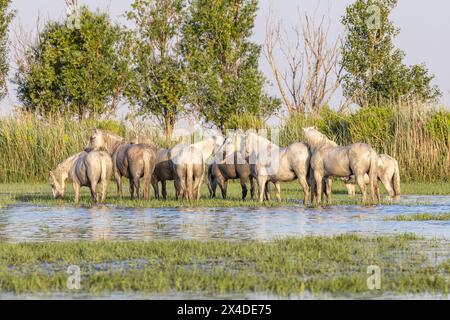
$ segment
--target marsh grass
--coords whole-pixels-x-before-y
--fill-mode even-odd
[[[162,199],[155,199],[152,192],[152,198],[148,201],[141,199],[130,200],[129,195],[127,182],[123,184],[124,196],[121,200],[116,194],[115,184],[110,182],[107,199],[107,204],[122,207],[173,207],[177,208],[184,207],[260,207],[259,201],[251,201],[249,195],[247,201],[241,201],[241,188],[239,184],[235,182],[230,182],[228,189],[228,197],[225,201],[221,197],[219,188],[217,192],[218,197],[214,199],[209,199],[209,193],[204,183],[202,187],[202,198],[197,202],[177,201],[174,196],[173,183],[168,182],[168,192],[169,196],[167,201]],[[74,198],[71,184],[68,182],[66,193],[64,199],[53,199],[49,184],[40,183],[24,184],[17,183],[13,184],[0,184],[0,204],[6,205],[16,203],[29,203],[43,205],[53,205],[57,206],[68,205],[74,205]],[[278,204],[275,200],[274,194],[272,191],[272,201],[268,202],[266,200],[262,206],[271,207],[303,205],[303,192],[296,182],[282,184],[282,201]],[[445,190],[450,190],[450,183],[404,183],[401,191],[405,194],[444,195],[450,194]],[[360,195],[353,198],[347,196],[345,187],[343,183],[337,180],[333,184],[333,188],[332,205],[360,205]],[[87,188],[82,188],[80,203],[81,206],[92,206],[89,192]],[[397,204],[391,201],[384,196],[381,204],[385,205]]]
[[[450,213],[438,214],[434,214],[422,213],[424,214],[404,215],[400,215],[392,217],[386,217],[385,220],[388,221],[450,221]]]
[[[162,292],[239,293],[260,292],[285,296],[301,292],[362,293],[369,291],[366,282],[368,265],[378,265],[382,271],[382,289],[375,294],[386,292],[413,293],[433,292],[448,293],[448,260],[435,265],[419,245],[423,240],[413,235],[405,235],[370,238],[353,235],[344,235],[332,237],[311,237],[283,239],[269,242],[248,241],[244,242],[214,241],[158,240],[144,242],[81,242],[0,244],[0,286],[3,292],[66,292],[67,269],[68,265],[78,265],[81,269],[81,290],[90,293],[119,291]]]

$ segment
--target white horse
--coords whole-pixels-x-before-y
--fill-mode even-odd
[[[372,205],[375,201],[375,193],[377,186],[376,180],[377,178],[377,163],[378,155],[369,144],[358,143],[347,146],[339,146],[313,127],[304,128],[304,134],[311,151],[311,167],[314,176],[313,195],[316,199],[319,207],[323,204],[321,200],[324,178],[326,181],[326,186],[327,205],[331,205],[331,181],[332,177],[347,177],[354,175],[362,193],[362,204],[364,205],[367,200],[364,179],[364,175],[368,173],[371,190],[371,195]]]
[[[215,136],[194,144],[188,145],[180,144],[171,149],[169,157],[172,163],[175,180],[176,194],[177,199],[183,197],[188,200],[199,199],[200,197],[201,185],[204,177],[205,165],[210,157],[214,155],[224,142],[224,138],[220,136]]]
[[[393,158],[385,154],[379,155],[377,166],[377,176],[385,188],[390,198],[394,199],[399,197],[401,193],[400,182],[400,178],[398,162]],[[356,182],[353,176],[346,178],[342,178],[343,181],[346,182],[346,186],[349,196],[355,196],[355,188]],[[366,185],[370,183],[368,175],[364,175],[364,181]],[[381,196],[378,187],[377,192],[378,201],[381,202]]]
[[[304,192],[304,203],[306,207],[309,202],[309,197],[310,189],[307,178],[309,170],[310,154],[308,147],[303,143],[295,143],[285,148],[281,148],[268,140],[254,133],[248,133],[246,136],[246,154],[249,158],[249,163],[255,165],[251,167],[256,178],[259,189],[259,201],[262,203],[264,199],[265,188],[268,182],[274,183],[276,188],[276,199],[281,202],[281,187],[280,182],[289,182],[297,179],[299,183],[302,187]]]
[[[96,191],[96,188],[99,183],[102,183],[102,194],[101,199],[102,203],[105,203],[108,184],[113,172],[113,165],[112,160],[109,154],[103,151],[93,151],[89,153],[81,152],[76,154],[63,161],[55,170],[50,172],[52,190],[55,198],[59,197],[63,197],[65,189],[65,180],[70,176],[73,182],[73,186],[75,195],[75,203],[78,203],[80,190],[81,186],[86,186],[90,188],[92,199],[94,203],[98,203],[98,195]]]

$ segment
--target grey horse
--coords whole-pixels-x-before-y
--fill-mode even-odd
[[[137,144],[129,143],[121,137],[102,130],[95,129],[90,138],[86,151],[104,149],[112,156],[114,177],[116,181],[118,194],[122,198],[122,190],[121,177],[129,178],[130,186],[130,191],[131,198],[132,200],[135,192],[138,199],[140,196],[140,179],[144,177],[144,199],[149,199],[150,195],[149,191],[156,160],[156,149],[154,145],[146,144]]]
[[[220,187],[223,199],[226,199],[227,193],[228,181],[231,180],[239,179],[241,185],[242,195],[242,200],[245,200],[248,192],[247,184],[250,180],[250,186],[251,198],[254,199],[255,187],[255,180],[251,174],[251,169],[250,165],[245,157],[245,135],[240,132],[234,132],[227,137],[224,143],[217,153],[216,158],[208,167],[208,186],[211,198],[216,197],[216,189],[218,185]]]
[[[400,180],[400,176],[398,162],[394,158],[390,156],[385,154],[381,154],[378,159],[377,166],[377,174],[378,180],[382,183],[391,199],[395,199],[400,197],[401,193]],[[355,186],[356,182],[353,175],[346,178],[342,178],[343,181],[346,182],[346,186],[349,196],[355,196]],[[366,185],[370,183],[368,175],[364,175],[364,181]],[[377,188],[377,194],[378,202],[381,202],[381,196],[379,188]]]
[[[268,140],[252,132],[246,134],[246,157],[248,157],[251,166],[252,174],[256,178],[259,189],[259,200],[262,204],[264,200],[264,194],[266,190],[267,183],[271,182],[275,184],[277,201],[281,201],[281,182],[288,182],[297,179],[299,183],[302,187],[304,192],[304,204],[308,207],[309,201],[310,187],[308,183],[308,177],[310,161],[310,152],[308,147],[303,143],[295,143],[285,148],[281,148]]]
[[[98,203],[98,195],[96,191],[97,186],[100,182],[102,185],[101,201],[105,204],[108,183],[112,175],[112,160],[109,154],[103,151],[95,151],[91,152],[80,152],[70,157],[57,166],[55,170],[50,172],[52,190],[54,198],[63,197],[65,189],[65,180],[70,176],[73,182],[73,186],[75,195],[75,203],[79,202],[80,187],[85,186],[90,188],[92,199],[94,203]]]
[[[377,178],[377,165],[378,155],[370,145],[363,143],[358,143],[347,146],[339,146],[334,142],[321,133],[315,127],[303,128],[306,141],[311,151],[311,168],[314,179],[312,179],[313,199],[317,200],[317,205],[320,207],[322,203],[321,199],[324,181],[326,181],[326,189],[327,205],[331,205],[331,182],[332,177],[347,177],[354,175],[357,183],[362,193],[362,205],[365,205],[367,200],[366,191],[366,186],[364,182],[364,175],[368,173],[371,193],[371,200],[373,205],[375,202],[375,194],[377,186],[376,180]]]

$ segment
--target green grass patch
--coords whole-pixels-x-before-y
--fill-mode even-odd
[[[116,292],[141,292],[152,293],[189,292],[206,295],[233,293],[262,293],[286,296],[306,291],[314,293],[353,294],[368,293],[372,294],[393,293],[449,293],[449,259],[437,264],[423,248],[425,241],[427,249],[449,244],[430,240],[424,240],[413,235],[406,234],[397,236],[365,237],[346,235],[331,237],[309,237],[285,239],[268,242],[251,241],[241,242],[218,241],[158,240],[147,241],[110,242],[17,243],[0,243],[0,287],[2,292],[70,292],[66,287],[68,265],[78,265],[81,270],[81,292],[93,293]],[[370,292],[367,287],[367,266],[376,265],[381,268],[381,290]]]
[[[387,221],[450,221],[450,213],[438,214],[433,214],[423,213],[425,214],[404,215],[400,215],[392,217],[388,217],[384,219]]]
[[[217,189],[217,199],[210,199],[208,189],[204,183],[202,187],[202,195],[201,200],[197,202],[177,201],[174,197],[173,183],[169,181],[168,186],[169,197],[167,201],[153,198],[149,201],[141,200],[131,200],[129,197],[127,182],[123,184],[124,194],[123,199],[117,198],[115,184],[111,182],[109,186],[109,190],[107,198],[107,203],[121,207],[256,207],[260,206],[259,201],[250,201],[250,193],[245,201],[241,201],[241,188],[239,184],[235,182],[230,182],[228,186],[228,197],[225,201],[221,197],[219,188]],[[0,184],[0,204],[25,203],[44,205],[74,205],[74,199],[71,184],[68,184],[64,200],[57,200],[53,199],[50,186],[46,183],[36,183],[34,184]],[[282,183],[282,203],[275,202],[274,187],[271,188],[272,193],[272,201],[264,203],[264,206],[288,206],[297,205],[303,203],[303,191],[296,182]],[[403,194],[440,195],[446,195],[450,189],[450,183],[403,183],[402,188]],[[361,202],[359,194],[354,198],[348,198],[343,182],[338,181],[333,182],[333,190],[332,201],[333,205],[357,205]],[[90,206],[91,202],[88,188],[82,188],[80,205],[85,206]],[[384,199],[383,204],[388,205],[394,203]]]

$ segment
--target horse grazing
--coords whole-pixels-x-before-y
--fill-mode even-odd
[[[253,174],[256,178],[259,189],[259,200],[262,204],[264,200],[264,195],[268,181],[274,183],[276,188],[276,199],[281,202],[281,187],[280,182],[288,182],[297,179],[299,183],[302,187],[304,192],[304,203],[306,207],[309,202],[309,197],[310,189],[307,178],[309,172],[310,152],[307,146],[303,143],[295,143],[285,148],[281,148],[268,140],[254,133],[248,133],[246,137],[246,156],[249,157],[249,163],[254,165],[252,168]]]
[[[92,199],[94,203],[98,203],[98,196],[96,189],[98,184],[102,182],[102,192],[101,199],[102,203],[105,203],[108,184],[112,174],[113,167],[112,160],[109,154],[103,151],[95,151],[91,152],[80,152],[70,157],[57,166],[55,170],[50,172],[52,190],[54,198],[63,197],[65,189],[65,180],[70,176],[73,182],[73,186],[75,195],[75,202],[78,203],[79,199],[80,187],[85,186],[90,188]]]
[[[136,192],[137,198],[140,198],[140,178],[144,177],[144,199],[148,200],[150,195],[149,191],[156,160],[156,146],[147,144],[137,144],[129,143],[121,137],[102,130],[95,129],[90,138],[89,143],[86,149],[88,151],[93,150],[104,149],[112,156],[114,177],[116,181],[118,195],[122,198],[122,190],[121,177],[129,178],[131,200]]]
[[[251,171],[249,163],[245,158],[245,136],[240,133],[233,133],[225,139],[225,142],[217,153],[217,156],[221,156],[225,158],[223,160],[217,157],[216,158],[213,163],[208,166],[208,185],[211,199],[215,197],[217,184],[220,187],[223,199],[226,199],[227,193],[228,180],[240,179],[240,181],[242,192],[242,200],[245,200],[248,192],[247,184],[250,179],[250,185],[251,197],[253,200],[254,196],[255,182],[251,175]]]
[[[176,197],[177,199],[183,197],[188,200],[200,199],[200,188],[204,177],[205,165],[209,157],[215,154],[215,151],[223,144],[224,140],[222,137],[217,136],[215,137],[209,138],[195,144],[187,145],[180,144],[171,149],[169,153],[169,157],[171,161],[175,179]]]
[[[339,146],[313,127],[303,129],[306,140],[311,152],[311,168],[314,179],[310,179],[313,183],[313,196],[317,201],[319,208],[323,202],[321,200],[324,178],[326,182],[326,189],[327,205],[331,205],[331,177],[347,177],[354,175],[357,183],[362,193],[362,206],[367,202],[366,190],[364,180],[364,175],[368,173],[371,193],[371,200],[373,205],[375,201],[375,193],[377,186],[376,182],[377,176],[377,163],[378,155],[369,144],[362,143],[358,143],[347,146]]]
[[[377,174],[378,180],[382,183],[386,190],[390,198],[394,199],[399,197],[401,195],[400,182],[400,178],[398,162],[393,158],[385,154],[379,155],[377,166]],[[345,178],[341,178],[345,183],[346,181],[346,186],[349,196],[355,196],[355,181],[354,176]],[[364,181],[366,185],[369,184],[369,179],[368,175],[364,175]],[[378,202],[381,202],[381,196],[378,187],[377,189],[377,194]]]

